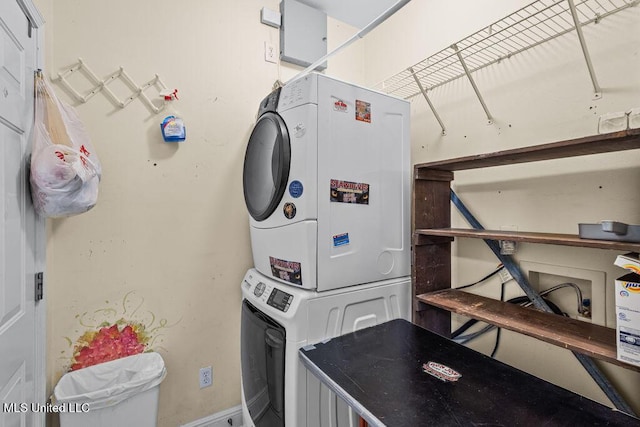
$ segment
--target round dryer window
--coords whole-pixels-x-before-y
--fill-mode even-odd
[[[278,206],[285,192],[289,174],[291,150],[289,136],[285,123],[279,115],[268,111],[259,118],[250,136],[245,156],[243,174],[243,183],[245,203],[251,216],[258,221],[262,221],[268,218]]]

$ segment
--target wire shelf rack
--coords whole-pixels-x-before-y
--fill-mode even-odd
[[[575,30],[575,25],[569,2],[565,0],[538,0],[423,60],[374,86],[378,90],[401,98],[408,99],[423,93],[421,89],[428,91],[466,75],[464,67],[465,63],[471,73]],[[575,0],[575,9],[581,26],[596,23],[605,17],[627,8],[639,4],[640,0]]]

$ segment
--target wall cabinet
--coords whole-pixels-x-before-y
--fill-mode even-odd
[[[588,356],[640,371],[640,368],[616,360],[615,330],[597,325],[471,294],[463,291],[451,289],[451,243],[454,238],[475,238],[606,249],[624,252],[640,252],[640,244],[628,242],[582,239],[578,235],[451,228],[450,185],[456,171],[620,151],[640,148],[640,129],[624,131],[484,154],[414,165],[413,214],[413,257],[412,268],[414,308],[413,322],[422,327],[446,336],[451,334],[451,311],[463,315],[493,324],[499,327],[525,334]]]

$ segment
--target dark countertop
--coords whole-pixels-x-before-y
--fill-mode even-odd
[[[407,427],[432,426],[568,426],[640,426],[639,420],[521,371],[403,320],[395,320],[300,349],[300,358],[306,367],[333,391],[344,399],[372,426]],[[456,382],[443,381],[423,371],[423,364],[431,361],[446,365],[462,375]]]

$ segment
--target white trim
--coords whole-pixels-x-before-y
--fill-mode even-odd
[[[36,400],[42,404],[47,403],[46,388],[46,364],[47,346],[46,331],[47,327],[46,316],[46,298],[47,292],[45,288],[43,300],[35,302],[34,317],[36,331],[35,338],[34,383]],[[42,30],[45,22],[40,12],[31,0],[17,0],[17,3],[27,18],[33,30],[31,37],[35,37],[35,63],[29,65],[39,69],[44,62],[44,35]],[[44,218],[39,217],[34,211],[35,242],[34,255],[34,271],[45,273],[46,259],[46,224]],[[34,415],[33,425],[37,427],[44,427],[46,423],[46,417],[44,411]]]
[[[239,405],[211,415],[201,419],[190,422],[181,426],[182,427],[242,427],[242,409],[241,405]],[[228,420],[232,420],[230,424]]]
[[[33,3],[32,0],[17,0],[18,5],[19,5],[27,17],[30,23],[33,28],[39,28],[43,26],[45,22],[43,17],[37,8]]]

